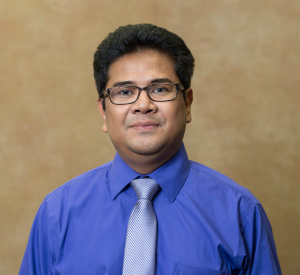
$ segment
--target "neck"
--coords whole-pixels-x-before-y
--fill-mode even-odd
[[[180,148],[180,144],[179,148],[175,148],[178,150],[166,150],[166,154],[162,154],[162,152],[156,154],[150,155],[142,155],[131,153],[135,155],[133,157],[129,156],[128,155],[121,152],[118,152],[118,153],[125,163],[135,171],[140,174],[143,175],[149,174],[157,169],[165,163],[170,159],[177,153]]]

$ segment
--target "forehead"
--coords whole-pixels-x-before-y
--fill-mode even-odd
[[[168,78],[170,81],[178,83],[179,81],[174,68],[174,63],[172,59],[169,55],[153,50],[145,50],[127,54],[122,56],[112,63],[109,67],[107,87],[111,87],[114,83],[127,81],[137,85],[146,85],[155,79]]]

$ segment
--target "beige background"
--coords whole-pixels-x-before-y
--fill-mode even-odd
[[[192,111],[194,121],[189,125],[185,138],[185,143],[190,159],[200,162],[222,172],[249,189],[262,203],[272,224],[279,257],[284,274],[297,275],[300,269],[300,187],[300,153],[299,107],[300,101],[300,2],[296,0],[124,0],[0,0],[0,49],[1,53],[0,74],[1,91],[0,96],[0,144],[1,148],[0,169],[0,236],[0,274],[17,274],[21,262],[34,216],[45,195],[68,180],[113,158],[114,150],[107,135],[101,133],[101,117],[97,110],[97,95],[93,80],[92,61],[94,51],[104,37],[120,25],[147,22],[156,24],[177,33],[184,39],[196,58],[196,68],[193,80],[195,99]]]

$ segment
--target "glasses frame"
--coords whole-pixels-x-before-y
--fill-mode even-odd
[[[116,87],[112,87],[107,89],[103,91],[103,97],[109,97],[110,100],[112,104],[119,105],[133,104],[134,103],[139,99],[140,94],[142,90],[145,90],[150,100],[157,102],[162,102],[171,101],[177,98],[178,93],[179,89],[180,91],[184,91],[185,90],[183,86],[179,83],[154,83],[150,85],[145,87],[141,87],[130,85],[121,87],[133,87],[138,89],[139,90],[137,98],[133,101],[128,103],[114,103],[111,98],[110,93],[111,90],[115,88]],[[176,88],[176,94],[174,98],[166,100],[156,100],[152,99],[149,93],[149,87],[150,87],[157,84],[170,84],[175,86]]]

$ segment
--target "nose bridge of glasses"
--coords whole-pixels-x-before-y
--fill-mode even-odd
[[[147,98],[151,100],[152,100],[149,93],[149,88],[152,86],[148,86],[144,87],[135,87],[138,88],[138,92],[137,99],[135,100],[139,100],[141,95],[142,91],[145,91],[147,95]]]

